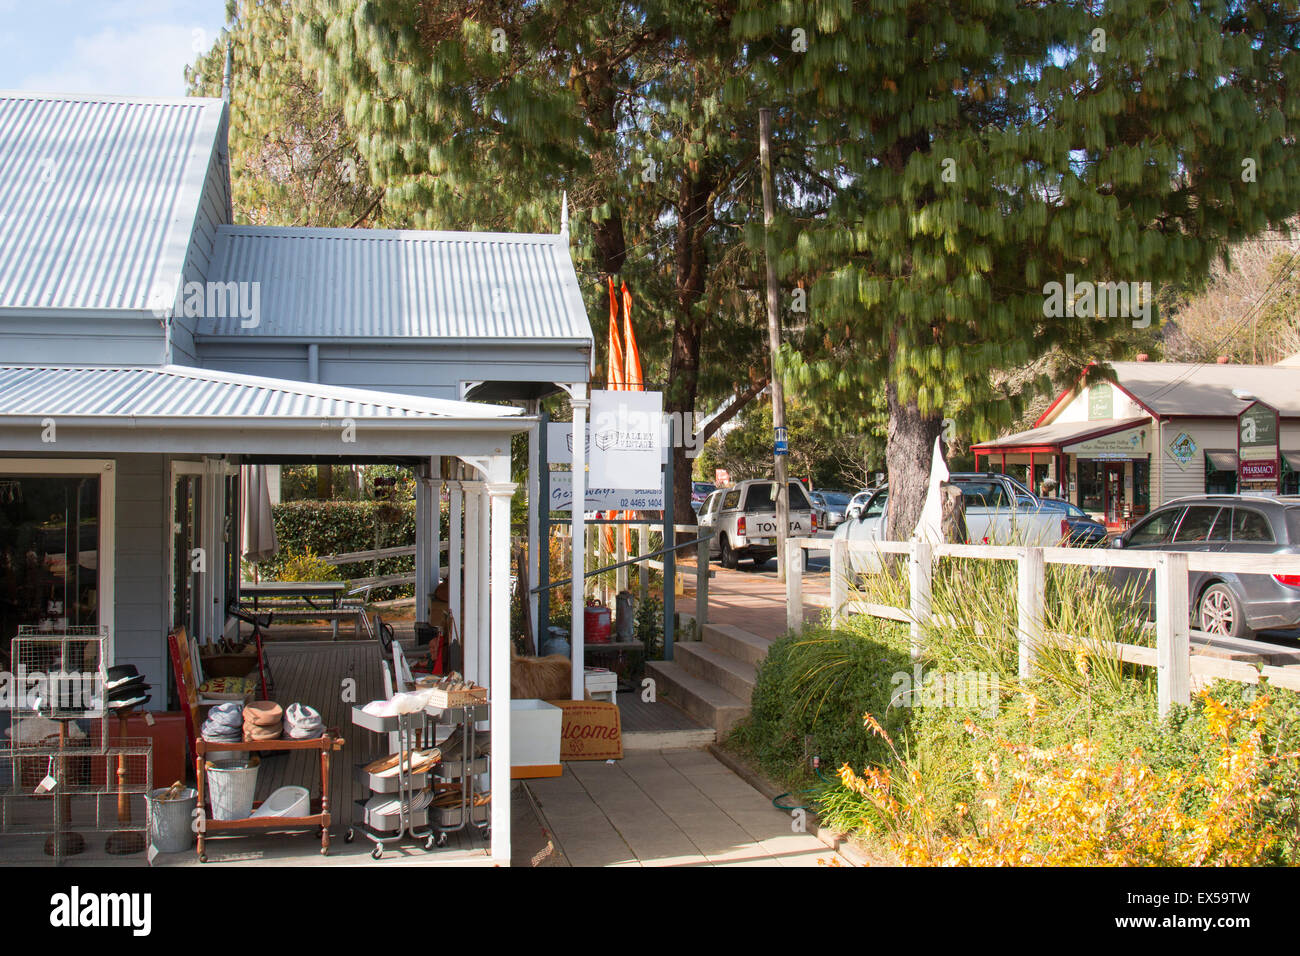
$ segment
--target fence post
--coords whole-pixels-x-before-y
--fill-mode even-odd
[[[931,544],[925,540],[912,541],[909,556],[910,610],[909,636],[910,654],[913,660],[920,658],[922,646],[922,627],[929,619],[931,612],[933,554]]]
[[[1168,552],[1158,554],[1155,574],[1158,705],[1160,716],[1166,715],[1174,704],[1187,705],[1190,700],[1190,639],[1188,577],[1188,554],[1184,552]]]
[[[696,631],[695,636],[697,640],[704,640],[704,628],[707,624],[709,593],[709,542],[707,538],[702,538],[697,545],[696,608]]]
[[[847,539],[837,538],[832,540],[830,551],[830,585],[831,623],[833,627],[839,623],[843,606],[848,602],[848,576],[850,572],[848,560]],[[799,560],[801,572],[803,560]]]
[[[1045,563],[1042,548],[1031,547],[1026,549],[1017,560],[1018,583],[1017,602],[1018,672],[1021,679],[1032,677],[1034,657],[1043,637],[1043,617],[1045,598]]]
[[[802,580],[803,573],[802,546],[797,539],[788,539],[787,544],[787,553],[785,557],[786,570],[787,628],[796,632],[801,631],[803,624]]]

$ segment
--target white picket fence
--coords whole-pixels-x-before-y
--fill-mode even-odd
[[[803,551],[830,548],[830,609],[833,622],[844,615],[865,614],[908,624],[913,658],[920,655],[923,627],[931,618],[933,561],[941,557],[1016,561],[1018,572],[1017,625],[1020,676],[1032,676],[1035,650],[1049,641],[1072,642],[1070,635],[1046,633],[1043,623],[1047,564],[1146,569],[1154,570],[1156,648],[1108,642],[1109,649],[1125,662],[1157,668],[1158,704],[1162,715],[1174,704],[1186,704],[1190,701],[1191,677],[1222,678],[1257,684],[1262,675],[1275,685],[1300,692],[1300,669],[1226,660],[1191,654],[1189,571],[1214,571],[1244,574],[1300,574],[1300,556],[1230,554],[1206,552],[1159,552],[1118,549],[940,544],[920,542],[875,542],[860,545],[837,539],[795,538],[787,541],[787,622],[793,631],[803,628]],[[907,554],[910,607],[900,608],[870,603],[851,597],[855,573],[850,569],[849,554]]]

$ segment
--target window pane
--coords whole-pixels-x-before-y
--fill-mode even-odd
[[[1232,537],[1233,542],[1255,542],[1268,543],[1274,541],[1270,526],[1264,515],[1254,510],[1239,507],[1234,510]]]
[[[989,482],[965,482],[960,487],[967,508],[1004,508],[1008,506],[1008,501],[1006,493],[1001,483],[989,481]]]
[[[864,517],[878,517],[882,515],[885,509],[887,498],[887,491],[881,491],[874,496],[864,511]]]
[[[1161,511],[1151,516],[1145,521],[1134,528],[1128,540],[1130,546],[1152,545],[1167,542],[1176,519],[1181,513],[1183,509],[1175,508],[1165,511]]]
[[[733,490],[727,494],[723,507],[727,509],[731,509],[738,506],[740,493],[739,490]]]
[[[20,625],[60,627],[99,624],[99,477],[52,475],[0,475],[0,647],[6,652]]]
[[[1192,542],[1205,541],[1209,539],[1210,532],[1220,509],[1216,507],[1206,506],[1194,506],[1188,508],[1184,517],[1178,528],[1174,538],[1174,542]]]

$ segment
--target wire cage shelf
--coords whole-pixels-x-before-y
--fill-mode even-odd
[[[104,718],[104,655],[107,639],[107,626],[76,626],[42,630],[38,625],[22,625],[11,644],[11,670],[14,678],[9,701],[15,728],[23,718],[38,716],[54,720],[71,719],[100,719]]]

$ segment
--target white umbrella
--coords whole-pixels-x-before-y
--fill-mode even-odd
[[[278,541],[275,530],[265,465],[246,465],[241,467],[241,478],[244,492],[242,503],[243,556],[252,563],[257,563],[275,555],[278,550]]]
[[[943,457],[941,449],[941,439],[936,437],[934,447],[927,495],[920,518],[912,536],[913,541],[927,541],[933,545],[944,543],[944,534],[942,524],[943,513],[942,492],[942,485],[949,480],[950,474]]]

